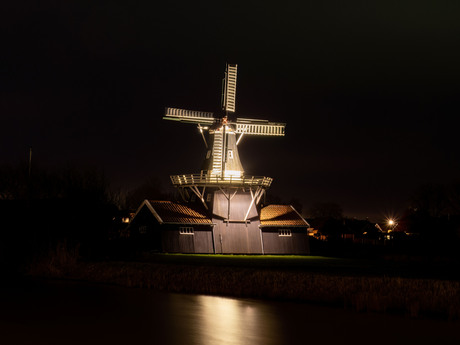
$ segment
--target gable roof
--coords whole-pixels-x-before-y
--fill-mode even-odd
[[[136,213],[135,217],[140,210],[145,205],[152,213],[160,224],[207,224],[211,225],[212,223],[211,219],[207,216],[205,211],[195,206],[181,204],[169,201],[144,200]]]
[[[308,227],[309,225],[307,221],[290,205],[269,205],[261,209],[260,215],[260,219],[261,227],[278,226],[287,226],[291,227],[296,226]]]

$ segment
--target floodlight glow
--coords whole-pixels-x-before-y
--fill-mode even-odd
[[[227,177],[241,177],[242,173],[242,171],[234,170],[225,170],[224,172],[224,176]]]

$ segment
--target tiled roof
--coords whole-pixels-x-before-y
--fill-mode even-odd
[[[261,226],[308,226],[308,223],[303,218],[292,206],[288,205],[269,205],[261,209],[260,218]]]
[[[155,212],[160,218],[162,223],[173,223],[196,224],[212,224],[211,219],[207,216],[205,212],[197,207],[183,205],[169,201],[158,201],[148,200],[149,203]]]

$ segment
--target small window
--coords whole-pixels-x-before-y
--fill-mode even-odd
[[[209,193],[207,195],[206,201],[209,202],[212,200],[212,195],[213,194]]]
[[[279,236],[282,237],[291,237],[292,235],[291,230],[289,229],[280,229],[279,232]]]
[[[211,150],[208,150],[206,155],[206,159],[209,159],[211,155]]]
[[[147,226],[140,226],[139,229],[139,233],[142,234],[146,234],[147,232]]]
[[[194,231],[193,227],[179,227],[179,233],[182,235],[194,235]]]
[[[229,149],[228,152],[228,157],[229,159],[233,159],[233,151]]]

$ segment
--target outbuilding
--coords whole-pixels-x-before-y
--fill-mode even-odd
[[[129,236],[141,249],[145,249],[168,253],[224,253],[221,249],[223,241],[240,244],[233,252],[225,251],[226,254],[254,254],[250,249],[250,243],[256,238],[261,249],[256,254],[309,254],[308,223],[291,205],[269,205],[264,207],[250,221],[252,225],[246,227],[246,237],[238,234],[238,239],[232,240],[232,236],[236,236],[231,222],[218,226],[209,215],[207,210],[198,203],[189,203],[185,204],[169,201],[144,200],[133,217],[128,227]],[[248,234],[254,232],[255,237]],[[258,224],[254,229],[253,224]]]
[[[308,233],[309,223],[290,205],[269,205],[261,209],[260,218],[260,226],[262,238],[264,254],[310,254]]]
[[[144,248],[161,252],[182,253],[214,253],[214,249],[212,231],[213,224],[199,204],[187,205],[177,203],[170,201],[164,201],[144,200],[135,214],[128,227],[130,238],[137,242]]]

